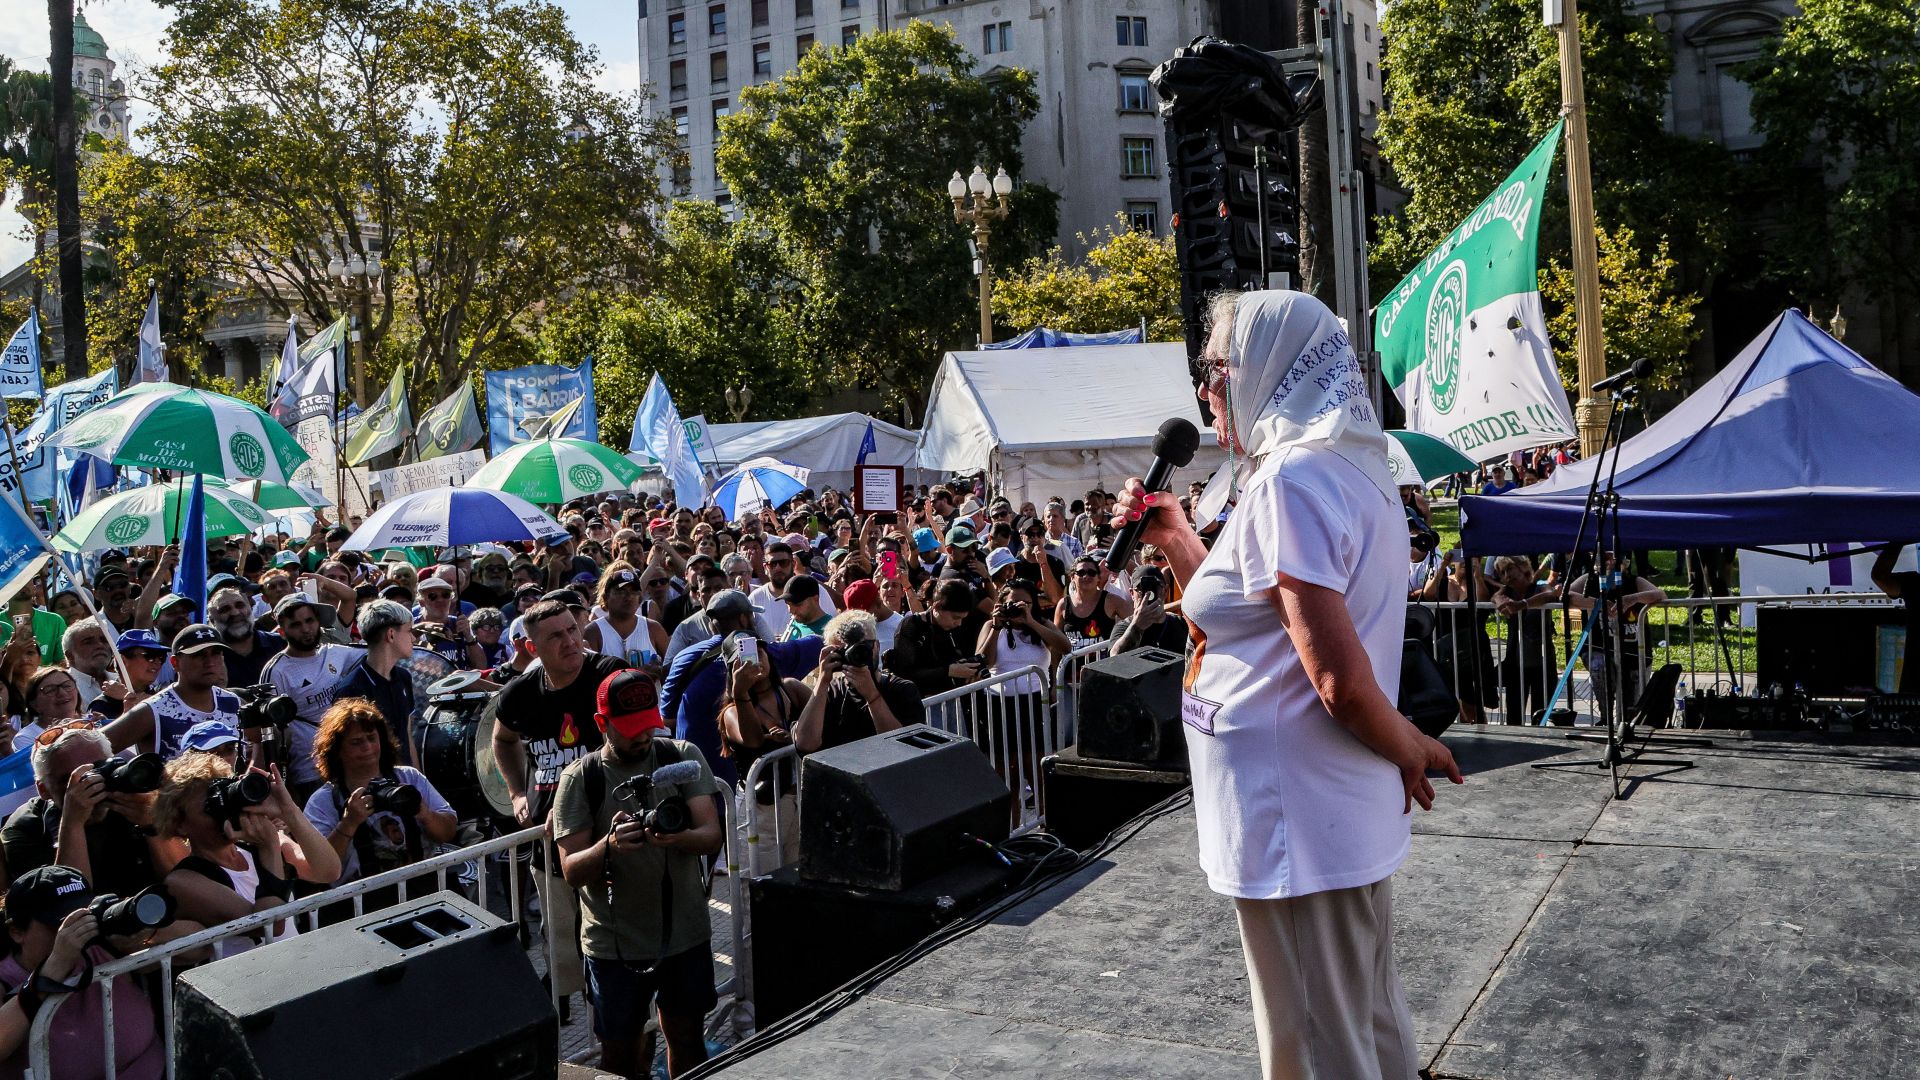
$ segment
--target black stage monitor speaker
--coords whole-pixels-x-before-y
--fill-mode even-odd
[[[1079,752],[1091,758],[1130,763],[1185,767],[1187,746],[1181,728],[1181,698],[1185,658],[1169,651],[1150,647],[1110,656],[1084,668],[1077,693],[1076,735]]]
[[[215,962],[181,975],[175,1004],[177,1080],[314,1080],[352,1077],[356,1080],[513,1080],[556,1077],[559,1053],[555,1012],[512,926],[451,892],[441,892]]]
[[[1008,836],[1011,793],[985,755],[968,739],[925,725],[915,725],[808,755],[802,765],[800,876],[813,880],[872,889],[899,890],[950,866],[960,852],[973,845],[965,835],[996,843]]]

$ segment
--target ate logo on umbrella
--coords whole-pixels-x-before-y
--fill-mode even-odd
[[[599,491],[603,482],[603,476],[599,469],[587,464],[578,464],[571,467],[568,472],[569,482],[576,487],[589,492]]]
[[[105,536],[113,545],[129,545],[136,541],[147,531],[149,523],[145,517],[129,514],[115,518],[105,527]]]
[[[229,439],[228,448],[235,466],[249,478],[258,478],[264,473],[266,465],[266,456],[264,447],[250,434],[243,432],[235,432]]]
[[[65,443],[71,449],[82,449],[100,445],[113,436],[118,428],[118,422],[112,417],[96,416],[83,419],[75,424]]]

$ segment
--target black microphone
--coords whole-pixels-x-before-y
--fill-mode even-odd
[[[1596,391],[1608,391],[1622,384],[1642,379],[1651,374],[1654,366],[1651,360],[1643,358],[1634,361],[1625,369],[1592,384],[1589,390]]]
[[[1164,422],[1158,430],[1152,445],[1155,457],[1143,482],[1146,492],[1166,491],[1173,470],[1190,465],[1199,446],[1200,435],[1194,424],[1184,418],[1174,417]],[[1115,536],[1106,562],[1110,570],[1122,571],[1131,558],[1147,513],[1152,512],[1149,508],[1142,511],[1142,519],[1127,522]]]

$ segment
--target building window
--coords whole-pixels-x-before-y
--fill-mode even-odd
[[[859,33],[859,24],[850,24],[842,27],[841,32],[841,46],[849,47],[856,43]]]
[[[1363,40],[1371,42],[1372,28],[1371,24],[1365,24],[1363,27]]]
[[[795,19],[811,19],[814,13],[813,0],[795,0],[794,7]]]
[[[727,18],[725,4],[710,6],[708,10],[710,36],[716,38],[723,38],[727,31]]]
[[[1129,137],[1123,139],[1123,176],[1132,178],[1143,177],[1154,176],[1155,144],[1151,137]]]
[[[1117,16],[1116,21],[1117,44],[1124,47],[1144,47],[1148,44],[1147,33],[1147,21],[1145,17],[1129,16]]]
[[[1158,204],[1151,202],[1128,202],[1126,206],[1126,217],[1130,228],[1153,235],[1158,235]]]
[[[672,109],[672,118],[677,139],[683,143],[689,138],[689,117],[688,110],[684,105]]]
[[[768,0],[751,0],[750,11],[751,26],[757,28],[767,26],[769,21],[769,7]]]
[[[771,53],[770,44],[766,43],[755,44],[752,51],[752,68],[753,76],[757,79],[771,76]]]
[[[670,46],[685,46],[687,39],[687,26],[686,17],[684,13],[670,15],[668,23],[668,37]]]
[[[713,85],[722,86],[728,81],[728,54],[722,50],[710,54],[710,80]]]
[[[798,35],[796,38],[796,56],[804,56],[815,45],[815,38],[812,33]]]
[[[721,121],[731,113],[726,99],[717,99],[712,104],[712,128],[716,141],[719,137]]]
[[[858,11],[860,4],[860,0],[840,0],[840,6],[843,11]]]
[[[671,101],[685,100],[688,91],[687,82],[687,67],[684,59],[670,61],[669,70],[669,92]]]
[[[104,74],[97,69],[90,72],[88,79],[88,92],[97,101],[104,101],[106,92]]]
[[[689,194],[691,190],[691,169],[689,164],[682,162],[674,165],[672,173],[672,183],[674,194],[681,196]]]
[[[1368,61],[1365,65],[1366,80],[1369,82],[1373,80],[1374,74],[1373,64]]]
[[[638,0],[638,16],[641,20],[647,18],[649,13],[647,0]]]
[[[736,212],[731,194],[727,192],[721,192],[715,196],[715,203],[722,209],[725,220],[731,223],[736,220]]]
[[[1011,21],[983,26],[983,41],[982,56],[1009,51],[1011,47]]]
[[[1120,96],[1119,109],[1126,112],[1150,112],[1153,108],[1153,94],[1146,74],[1134,72],[1123,72],[1118,75]]]

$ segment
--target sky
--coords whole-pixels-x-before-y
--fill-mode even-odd
[[[567,13],[575,36],[598,49],[604,69],[600,84],[604,89],[629,91],[639,89],[635,0],[555,0]],[[164,35],[170,16],[151,0],[83,0],[80,4],[89,24],[104,38],[120,77],[134,83],[129,71],[164,59]],[[48,30],[44,3],[9,4],[10,17],[0,21],[0,53],[24,68],[47,71]],[[25,222],[10,207],[0,208],[0,269],[14,267],[31,253],[31,244],[24,234]],[[138,100],[130,104],[131,123],[136,132],[143,122]]]

